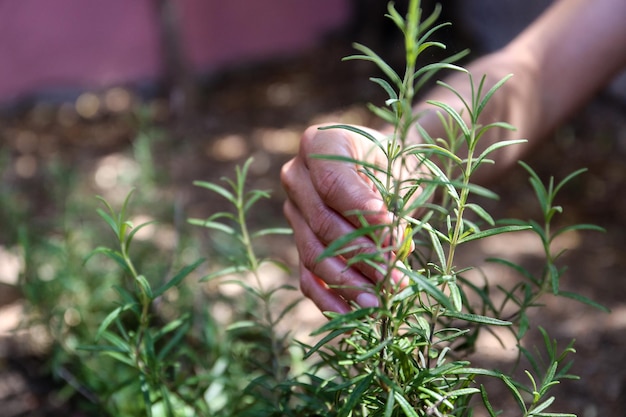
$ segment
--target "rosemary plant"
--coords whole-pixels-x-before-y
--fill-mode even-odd
[[[388,16],[404,34],[406,63],[404,75],[400,75],[370,49],[360,44],[354,45],[360,54],[346,58],[372,61],[387,78],[371,78],[389,95],[383,107],[369,105],[373,112],[393,127],[393,133],[383,140],[357,127],[346,125],[329,126],[324,129],[347,129],[368,139],[386,157],[386,165],[377,166],[361,160],[323,155],[318,156],[357,165],[379,192],[393,217],[389,224],[367,224],[366,213],[353,213],[361,219],[361,227],[329,245],[320,258],[358,253],[348,261],[348,266],[362,262],[377,268],[386,278],[369,288],[378,297],[379,307],[359,308],[345,315],[329,313],[330,321],[316,332],[322,337],[308,352],[308,356],[319,355],[322,367],[331,367],[336,378],[324,381],[324,390],[332,393],[323,414],[341,416],[470,416],[474,411],[473,397],[480,397],[489,415],[496,416],[486,389],[477,382],[486,377],[498,378],[509,388],[523,416],[550,415],[547,410],[554,400],[547,391],[561,379],[570,378],[565,357],[574,350],[571,345],[559,353],[544,331],[549,360],[545,367],[538,366],[539,360],[519,344],[519,351],[532,365],[532,372],[526,371],[531,385],[526,386],[505,373],[475,367],[464,357],[475,345],[479,332],[497,327],[507,327],[520,342],[530,326],[527,313],[547,291],[589,302],[581,297],[559,291],[559,279],[562,273],[555,264],[558,256],[552,254],[550,244],[555,235],[574,229],[597,229],[590,225],[579,225],[551,232],[551,219],[561,209],[552,205],[556,191],[581,172],[576,172],[554,187],[553,179],[546,190],[535,173],[525,164],[544,213],[544,224],[513,220],[497,221],[479,204],[480,198],[497,198],[494,193],[471,182],[478,167],[493,162],[489,158],[494,151],[523,142],[519,140],[498,141],[486,147],[480,147],[481,138],[492,128],[514,129],[504,121],[481,125],[480,116],[491,98],[509,77],[505,77],[489,89],[485,88],[485,76],[476,81],[473,75],[454,63],[461,55],[418,68],[417,58],[429,48],[445,48],[444,44],[430,40],[430,36],[446,24],[436,24],[440,8],[423,18],[419,0],[411,0],[405,18],[389,3]],[[469,268],[458,268],[457,255],[467,242],[523,230],[533,230],[542,240],[546,255],[546,265],[542,274],[535,276],[520,266],[504,260],[496,260],[521,272],[525,280],[509,289],[500,286],[505,302],[496,307],[488,285],[481,287],[465,277]],[[461,113],[444,102],[429,101],[436,109],[447,137],[431,137],[412,110],[417,91],[437,72],[444,69],[466,73],[472,96],[465,98],[451,86],[439,80],[437,84],[455,94],[464,105]],[[375,250],[355,246],[354,242],[364,237],[375,245]],[[393,272],[403,275],[408,285],[401,286],[392,279]],[[418,131],[422,143],[408,142],[411,131]],[[529,401],[523,391],[532,394]]]

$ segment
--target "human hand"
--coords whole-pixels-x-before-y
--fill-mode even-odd
[[[357,217],[344,214],[357,211],[363,213],[368,224],[389,224],[393,220],[381,196],[370,180],[360,173],[356,164],[311,157],[316,154],[332,155],[367,161],[383,167],[387,161],[383,154],[372,142],[360,135],[344,129],[319,130],[319,126],[312,126],[304,132],[298,154],[283,166],[281,179],[287,194],[284,212],[294,231],[296,245],[300,258],[300,284],[302,293],[312,300],[321,311],[348,312],[352,300],[362,307],[376,306],[379,300],[371,291],[372,284],[385,279],[381,271],[364,263],[356,263],[348,268],[345,259],[357,253],[317,260],[327,245],[340,237],[352,232],[362,224]],[[375,247],[372,241],[364,237],[354,242],[363,250]],[[374,135],[383,138],[381,133],[365,128],[361,128]]]

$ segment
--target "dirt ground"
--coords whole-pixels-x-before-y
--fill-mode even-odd
[[[563,224],[577,222],[597,224],[607,229],[606,233],[579,233],[565,240],[570,249],[563,259],[569,266],[562,285],[565,289],[583,294],[611,309],[613,313],[607,314],[572,301],[546,298],[546,307],[533,313],[536,322],[547,329],[563,345],[576,338],[576,353],[572,373],[582,376],[580,381],[567,381],[556,389],[557,409],[576,413],[582,417],[623,417],[626,404],[626,285],[623,272],[626,268],[626,192],[626,104],[606,95],[600,95],[548,140],[544,146],[526,160],[544,178],[554,175],[558,180],[581,166],[590,170],[562,191],[558,202],[564,207]],[[200,96],[200,110],[195,117],[177,122],[167,117],[167,101],[153,100],[152,108],[164,114],[162,124],[170,128],[171,137],[158,143],[157,165],[172,178],[171,185],[190,218],[213,204],[205,195],[196,193],[190,183],[197,179],[215,180],[250,155],[255,155],[254,185],[275,190],[271,205],[262,218],[282,221],[279,168],[296,151],[300,132],[311,123],[331,120],[367,124],[371,119],[362,103],[380,98],[376,88],[367,80],[372,68],[366,65],[340,63],[338,58],[350,52],[347,43],[332,42],[283,60],[237,68],[208,80]],[[29,168],[25,156],[31,155],[36,161],[61,152],[64,162],[85,170],[85,175],[106,157],[129,149],[136,132],[117,114],[87,118],[78,116],[57,105],[39,105],[0,119],[0,144],[10,154],[11,164],[4,176],[16,186],[31,187],[33,199],[43,194],[36,175],[26,178],[14,174]],[[21,357],[13,350],[12,357],[0,349],[0,416],[34,415],[33,407],[11,410],[16,403],[41,404],[50,380],[33,377],[39,359]],[[492,207],[496,217],[532,217],[537,214],[536,205],[522,169],[516,169],[495,185],[502,199]],[[513,241],[485,243],[466,255],[469,261],[507,252],[518,259],[532,264],[535,254],[533,243],[521,238]],[[508,357],[487,341],[477,360],[502,366],[507,366]],[[28,149],[16,137],[28,131],[40,139],[37,149]],[[316,322],[320,317],[306,304],[300,310],[304,322]],[[276,250],[295,262],[292,244],[286,239]],[[3,309],[0,322],[7,320],[7,309]]]

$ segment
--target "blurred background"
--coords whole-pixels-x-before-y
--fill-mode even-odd
[[[116,277],[114,266],[103,262],[82,262],[90,251],[113,240],[95,212],[99,194],[118,207],[131,189],[135,189],[133,211],[137,222],[158,219],[158,225],[147,229],[136,256],[155,277],[164,275],[178,262],[190,262],[201,256],[222,257],[224,248],[186,224],[187,217],[205,217],[226,207],[222,201],[192,186],[193,180],[214,181],[232,173],[235,165],[253,155],[251,187],[272,190],[272,198],[252,217],[259,227],[284,226],[279,169],[296,152],[301,131],[309,124],[330,121],[375,125],[364,104],[385,99],[368,77],[376,74],[372,64],[342,61],[355,41],[366,43],[396,67],[402,65],[401,37],[383,16],[387,3],[379,0],[266,0],[258,3],[245,0],[113,0],[89,3],[80,0],[0,0],[0,307],[0,416],[80,414],[80,393],[67,362],[79,342],[84,342],[115,299],[109,289]],[[552,175],[558,179],[583,166],[590,170],[562,193],[560,203],[566,208],[562,223],[596,223],[608,232],[571,235],[564,244],[570,249],[564,260],[570,265],[563,287],[586,295],[612,309],[611,315],[571,302],[547,299],[547,307],[534,317],[564,345],[572,338],[578,339],[574,370],[583,380],[560,386],[559,407],[584,417],[621,416],[626,405],[626,335],[625,229],[626,77],[621,76],[562,127],[529,162],[545,179]],[[454,24],[439,33],[450,54],[470,47],[472,58],[503,46],[548,5],[551,1],[453,0],[445,2],[442,19]],[[500,217],[532,217],[538,213],[524,173],[516,169],[496,187],[502,198],[492,209]],[[494,242],[470,249],[468,263],[508,250],[510,255],[531,264],[537,253],[534,243],[521,239],[510,242]],[[295,266],[297,258],[289,237],[269,242],[265,250]],[[302,303],[294,322],[312,329],[322,318],[310,304]],[[499,366],[509,359],[487,343],[482,360]],[[296,284],[294,275],[279,278]],[[424,7],[431,10],[434,2],[424,1]]]

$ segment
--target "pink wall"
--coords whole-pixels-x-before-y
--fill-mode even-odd
[[[0,101],[5,103],[25,95],[46,91],[82,88],[94,88],[158,78],[162,71],[156,0],[0,0]],[[196,72],[207,72],[227,63],[291,52],[314,43],[321,34],[344,23],[350,14],[347,0],[174,0],[179,9],[183,24],[181,28],[185,51]]]

